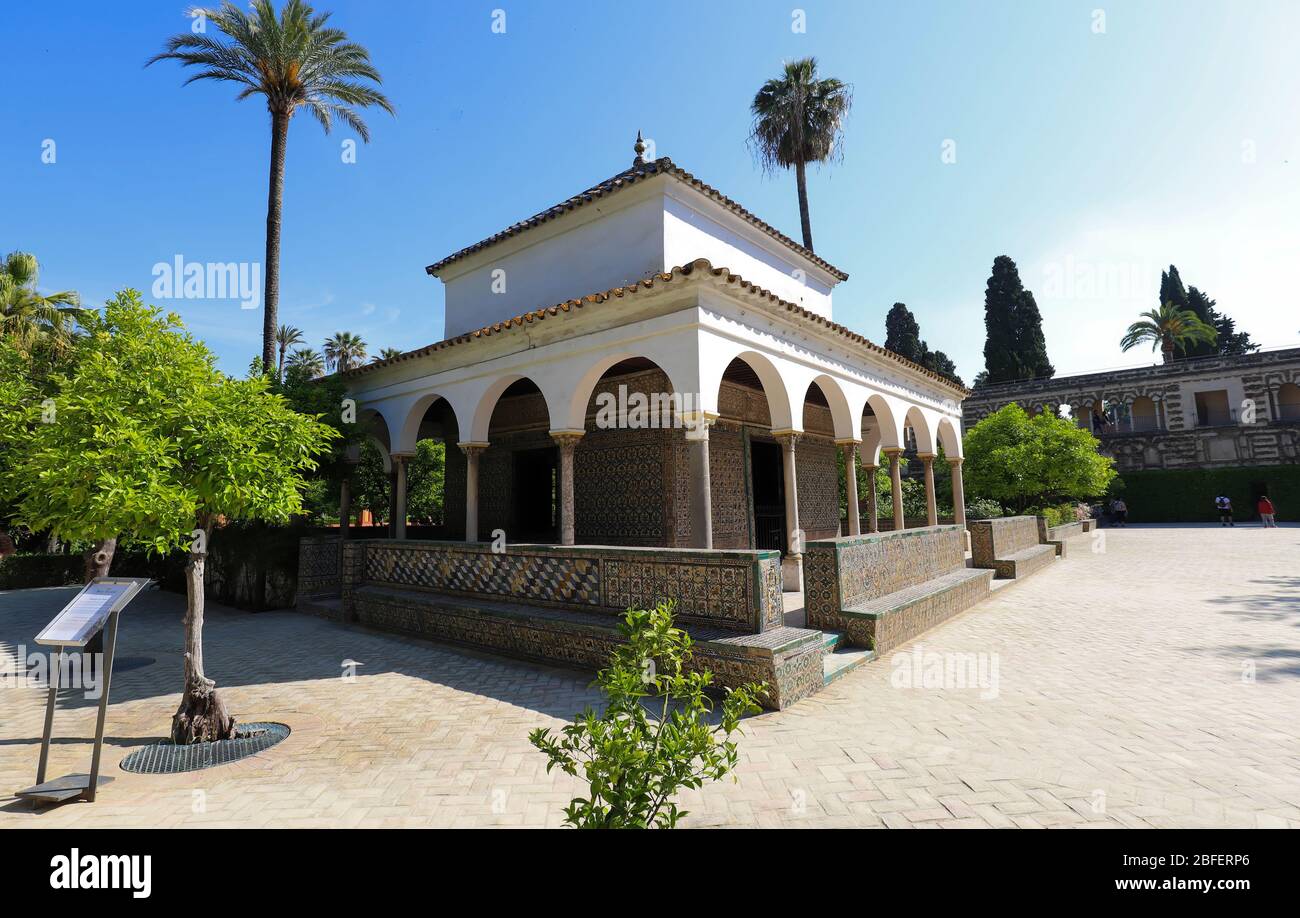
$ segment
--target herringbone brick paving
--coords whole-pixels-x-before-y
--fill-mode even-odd
[[[1151,527],[1104,531],[1104,552],[1094,553],[1087,535],[1075,540],[1070,556],[900,649],[899,655],[858,669],[793,708],[747,720],[737,781],[682,795],[690,826],[1300,826],[1300,528]],[[282,745],[241,763],[182,776],[134,776],[117,768],[125,753],[163,733],[179,700],[182,597],[151,592],[137,599],[123,617],[119,654],[156,657],[156,664],[115,676],[107,729],[106,772],[116,778],[94,804],[76,803],[36,812],[9,795],[33,780],[45,697],[40,688],[0,688],[0,826],[555,826],[579,783],[546,770],[525,737],[534,726],[557,726],[596,697],[586,675],[523,664],[324,622],[289,612],[253,614],[211,608],[206,633],[207,667],[241,720],[280,719],[295,730]],[[0,593],[0,671],[65,601],[71,589]],[[984,688],[896,686],[918,647],[923,653],[984,655],[999,677]],[[87,769],[95,707],[68,697],[56,720],[50,776]],[[354,681],[339,677],[348,658],[361,662]]]

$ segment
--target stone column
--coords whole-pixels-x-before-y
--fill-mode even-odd
[[[788,549],[782,561],[784,587],[786,591],[802,591],[802,560],[803,534],[799,521],[795,449],[803,433],[793,430],[773,431],[774,436],[782,446],[787,536]]]
[[[893,507],[893,517],[894,531],[902,531],[905,527],[904,510],[903,506],[901,476],[900,459],[903,452],[902,448],[887,448],[883,450],[888,458],[890,466],[891,488]]]
[[[569,430],[551,431],[551,436],[558,446],[560,455],[559,472],[560,545],[575,545],[574,455],[577,442],[583,435],[583,431]]]
[[[350,484],[346,473],[340,485],[340,523],[339,528],[340,540],[346,540],[349,535],[351,509],[350,504]]]
[[[479,460],[483,451],[488,447],[487,443],[466,442],[457,444],[466,457],[466,532],[465,541],[470,542],[477,542],[479,533],[478,516],[478,498]]]
[[[859,497],[857,475],[857,451],[861,441],[851,440],[837,441],[843,450],[845,471],[848,521],[848,535],[860,535]]]
[[[964,486],[962,474],[962,458],[953,458],[948,458],[951,472],[954,514],[954,520],[956,524],[965,526],[966,518],[964,503]]]
[[[408,454],[392,454],[392,460],[394,472],[393,529],[395,539],[406,539],[407,492],[407,464]]]
[[[937,502],[935,490],[934,473],[933,465],[936,455],[932,453],[924,453],[917,456],[922,460],[924,468],[924,477],[927,508],[927,526],[934,526],[938,525],[937,508]]]
[[[351,520],[351,504],[350,481],[360,457],[360,445],[352,442],[346,449],[343,461],[343,471],[340,489],[340,541],[348,539]]]
[[[716,418],[703,414],[694,414],[689,416],[684,415],[685,436],[689,449],[689,469],[691,485],[690,513],[692,538],[692,548],[712,549],[711,481],[709,443],[709,428]]]
[[[864,466],[868,484],[867,504],[868,532],[875,533],[879,532],[878,513],[878,498],[876,476],[878,466],[873,462]]]
[[[389,480],[388,522],[387,531],[389,539],[396,538],[396,513],[397,491],[397,464],[390,461]]]

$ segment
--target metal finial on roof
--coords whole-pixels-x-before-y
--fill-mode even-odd
[[[644,155],[647,148],[642,138],[640,130],[638,129],[636,141],[634,145],[634,149],[636,156],[633,162],[634,166],[644,165],[646,162]]]

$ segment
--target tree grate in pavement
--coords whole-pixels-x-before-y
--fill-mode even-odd
[[[179,746],[168,740],[132,752],[122,760],[120,767],[127,772],[145,774],[174,774],[195,771],[230,763],[259,753],[283,741],[291,732],[287,725],[271,722],[255,722],[236,726],[236,734],[232,739]]]

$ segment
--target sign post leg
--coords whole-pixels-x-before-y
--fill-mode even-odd
[[[52,727],[64,648],[60,646],[53,663],[52,670],[49,676],[49,688],[42,740],[36,781],[37,785],[44,783],[52,734]]]
[[[105,656],[101,666],[103,684],[98,713],[89,782],[84,798],[92,803],[95,799],[99,773],[103,739],[111,681],[112,670],[120,611],[114,611],[109,618],[107,633],[104,643]]]

